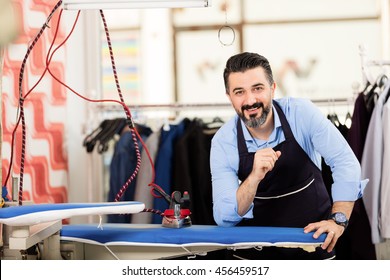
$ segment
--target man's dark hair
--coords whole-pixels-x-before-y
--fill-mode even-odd
[[[259,67],[262,67],[267,75],[268,81],[271,85],[274,82],[273,77],[272,70],[268,61],[266,58],[256,53],[242,52],[244,53],[237,54],[229,58],[226,64],[223,75],[225,85],[226,93],[228,93],[228,79],[230,74],[236,72],[243,72],[247,70]]]

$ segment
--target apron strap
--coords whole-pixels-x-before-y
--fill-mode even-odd
[[[273,104],[276,111],[280,119],[282,125],[282,129],[286,140],[289,139],[294,138],[291,128],[286,118],[286,117],[277,101],[273,100]]]
[[[244,138],[243,131],[241,123],[241,119],[239,118],[238,117],[237,124],[237,140],[239,156],[244,155],[246,155],[248,152],[247,145],[246,147],[246,142]]]

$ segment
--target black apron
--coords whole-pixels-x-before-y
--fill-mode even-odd
[[[327,219],[331,210],[331,201],[323,180],[321,170],[317,167],[295,139],[285,116],[278,104],[273,102],[276,111],[280,118],[285,140],[273,148],[276,151],[281,151],[281,156],[276,162],[274,167],[259,184],[254,201],[253,219],[244,219],[237,225],[242,226],[298,227],[302,228],[311,223]],[[334,252],[328,253],[319,247],[313,252],[309,253],[303,249],[297,248],[264,247],[261,251],[252,249],[246,250],[237,250],[234,254],[244,258],[271,259],[325,259],[334,257]],[[249,153],[244,138],[240,119],[237,123],[237,136],[239,156],[239,165],[238,176],[241,181],[245,180],[252,170],[255,153]]]

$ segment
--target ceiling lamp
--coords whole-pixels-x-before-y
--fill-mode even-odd
[[[186,8],[203,7],[207,7],[211,6],[211,0],[63,0],[63,9],[68,10],[94,10],[117,9],[129,9],[152,8]]]

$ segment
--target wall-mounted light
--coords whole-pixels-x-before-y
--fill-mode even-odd
[[[186,8],[203,7],[207,7],[211,6],[211,0],[63,0],[63,8],[66,10],[92,10],[96,9],[100,10],[111,9],[129,9],[152,8]]]

